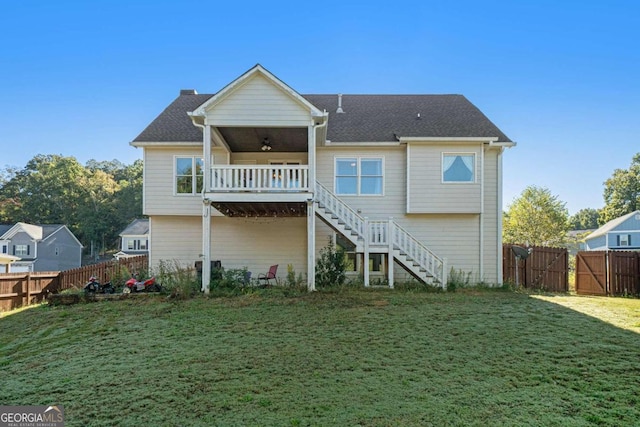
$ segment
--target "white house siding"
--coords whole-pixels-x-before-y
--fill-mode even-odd
[[[497,284],[499,275],[498,268],[499,263],[498,257],[502,257],[502,248],[501,237],[498,237],[499,228],[498,224],[501,219],[502,206],[498,205],[500,199],[498,197],[499,186],[498,177],[498,164],[499,149],[485,149],[484,158],[484,201],[483,226],[484,234],[483,239],[484,277],[481,279],[488,284]]]
[[[209,107],[207,114],[207,123],[212,125],[239,126],[249,125],[254,126],[298,126],[305,127],[309,125],[310,119],[309,110],[304,107],[281,89],[261,75],[256,74],[226,96],[218,102]]]
[[[185,267],[193,267],[195,261],[201,259],[200,255],[202,252],[202,220],[201,216],[155,216],[151,218],[150,235],[150,266],[153,272],[158,266],[160,261],[171,262],[176,262]]]
[[[447,213],[406,213],[407,165],[406,145],[374,148],[370,147],[326,147],[318,150],[317,165],[318,180],[329,189],[334,190],[334,160],[336,156],[384,156],[384,197],[340,196],[352,208],[361,210],[361,215],[374,219],[386,219],[390,217],[422,242],[439,256],[447,258],[447,266],[470,274],[473,281],[483,280],[488,283],[497,282],[498,230],[497,226],[498,208],[497,150],[489,150],[484,154],[485,176],[481,176],[482,166],[481,147],[476,144],[472,147],[462,146],[430,145],[428,150],[423,150],[423,161],[428,161],[436,164],[417,164],[411,160],[414,169],[432,170],[432,178],[438,182],[427,189],[416,184],[413,194],[428,194],[431,188],[440,186],[445,190],[451,189],[455,193],[460,186],[441,184],[441,152],[475,152],[477,157],[478,184],[472,184],[473,190],[468,196],[474,205],[472,213],[456,212],[465,209],[455,208],[456,203],[463,203],[466,199],[457,192],[458,197],[451,197],[454,208],[447,208],[446,203],[449,198],[445,192],[436,196],[444,201],[438,202]],[[481,180],[485,180],[484,203],[483,269],[480,268],[480,240]],[[318,250],[326,244],[330,229],[318,221],[316,240]],[[402,280],[408,276],[396,266],[396,280]],[[412,160],[415,147],[411,147]],[[482,269],[483,277],[479,276]]]
[[[291,264],[297,274],[301,272],[306,279],[307,246],[306,217],[300,218],[295,217],[281,218],[240,218],[214,217],[212,221],[211,229],[212,233],[211,243],[212,251],[212,260],[220,260],[224,268],[228,269],[233,268],[240,269],[246,267],[256,277],[261,273],[266,273],[271,265],[278,264],[278,276],[281,280],[286,277],[287,265]]]
[[[384,196],[338,196],[342,200],[354,209],[360,209],[361,215],[373,220],[385,219],[405,214],[406,199],[405,195],[406,169],[405,146],[379,147],[319,148],[316,161],[317,167],[316,176],[318,181],[333,192],[334,188],[334,166],[336,157],[382,157],[384,162]]]
[[[200,194],[188,195],[175,193],[175,157],[186,156],[202,157],[202,147],[195,146],[191,147],[180,147],[174,146],[161,148],[151,147],[145,147],[144,176],[144,200],[143,213],[150,216],[157,215],[193,215],[202,216],[202,198]]]
[[[296,163],[303,165],[308,164],[308,157],[306,152],[304,153],[287,152],[283,153],[244,153],[240,152],[231,154],[231,163],[233,164],[237,163],[244,164],[247,162],[255,161],[255,164],[261,165],[262,164],[269,164],[273,162]]]
[[[408,212],[413,213],[479,213],[481,209],[481,191],[482,169],[481,155],[482,145],[478,143],[468,145],[454,144],[431,144],[409,143],[407,147],[408,167]],[[476,183],[442,183],[442,157],[443,153],[476,153]]]

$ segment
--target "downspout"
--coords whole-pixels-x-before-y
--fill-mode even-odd
[[[312,117],[312,125],[310,129],[309,142],[312,142],[313,147],[308,151],[309,185],[310,198],[307,202],[307,283],[308,291],[315,291],[315,271],[316,261],[315,248],[316,244],[315,205],[316,180],[317,146],[318,141],[317,136],[318,130],[325,128],[327,124],[327,111],[321,116],[322,120],[321,124],[316,124],[316,117]]]
[[[479,243],[480,247],[479,254],[479,277],[481,282],[484,282],[484,221],[485,199],[485,182],[486,178],[485,163],[485,148],[484,144],[481,144],[481,183],[480,181],[481,186],[480,190],[481,192],[479,224]]]

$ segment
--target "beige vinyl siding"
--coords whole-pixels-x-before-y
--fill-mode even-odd
[[[467,273],[472,272],[472,280],[479,280],[480,265],[479,250],[480,235],[479,230],[479,215],[473,214],[458,214],[454,215],[432,214],[421,214],[417,215],[409,215],[397,222],[425,245],[439,256],[447,259],[447,270],[453,268]]]
[[[371,147],[318,149],[316,179],[333,192],[334,188],[334,170],[336,157],[379,157],[383,158],[384,169],[383,174],[383,196],[366,195],[354,196],[341,195],[338,197],[354,209],[360,209],[360,214],[371,219],[386,219],[404,214],[406,203],[405,193],[406,183],[406,159],[404,146],[396,146],[392,147]]]
[[[318,149],[317,166],[317,178],[324,185],[333,191],[334,187],[334,157],[384,156],[384,196],[340,196],[341,199],[370,219],[386,219],[390,217],[439,256],[447,258],[448,269],[452,268],[472,274],[472,280],[480,280],[480,183],[483,178],[477,174],[477,184],[472,184],[477,195],[472,200],[474,213],[430,213],[406,214],[407,164],[406,145],[391,147],[330,147]],[[491,210],[495,211],[485,216],[485,227],[489,226],[484,235],[484,270],[485,278],[495,275],[497,264],[495,256],[497,246],[495,226],[486,223],[496,216],[497,185],[495,172],[496,162],[489,153],[489,164],[494,170],[490,173],[493,181],[490,188],[485,188],[485,211]],[[477,145],[473,148],[441,145],[430,155],[437,162],[435,179],[441,186],[441,152],[476,152],[476,171],[479,175],[482,169],[480,149]],[[319,220],[316,230],[316,246],[317,252],[327,244],[327,235],[333,231]],[[406,280],[409,276],[396,264],[396,280]],[[439,194],[444,200],[441,204],[446,205],[448,196]],[[424,169],[428,166],[422,165],[413,167]]]
[[[248,152],[239,152],[237,153],[232,153],[231,158],[231,163],[253,161],[258,165],[265,164],[269,164],[273,162],[298,163],[305,166],[308,162],[308,158],[307,153],[301,153],[287,152],[283,153],[277,152],[262,153]]]
[[[292,264],[296,274],[302,273],[305,278],[306,271],[307,249],[306,217],[300,218],[238,218],[214,217],[211,224],[212,236],[211,243],[213,260],[220,260],[224,268],[248,268],[252,273],[253,277],[257,277],[260,273],[266,273],[271,265],[278,264],[278,276],[281,280],[285,278],[288,264]]]
[[[300,273],[306,278],[306,218],[236,218],[214,217],[211,224],[212,236],[211,240],[212,260],[220,260],[225,269],[248,268],[256,278],[260,273],[266,273],[271,265],[279,263],[278,276],[282,281],[286,276],[288,264],[292,264],[296,274]],[[158,216],[152,218],[150,245],[151,269],[156,269],[161,261],[177,262],[186,267],[193,267],[196,260],[201,260],[202,246],[202,217]]]
[[[420,144],[409,143],[407,147],[408,167],[408,212],[413,213],[481,213],[481,186],[482,174],[481,155],[482,145],[477,143],[472,145]],[[462,154],[475,153],[475,183],[442,183],[442,159],[443,153],[452,154],[458,153]]]
[[[200,259],[199,257],[202,252],[202,220],[200,216],[196,217],[182,216],[152,216],[150,223],[150,236],[149,240],[150,248],[150,266],[153,272],[158,266],[161,261],[173,263],[176,262],[185,267],[193,267],[196,260]]]
[[[249,125],[256,126],[300,126],[305,127],[309,125],[310,117],[309,110],[304,108],[301,104],[280,88],[276,86],[262,75],[255,75],[217,103],[209,107],[207,113],[207,122],[212,125],[241,126]]]
[[[498,276],[498,256],[502,256],[501,243],[501,236],[498,236],[498,228],[499,214],[502,208],[498,203],[498,155],[499,151],[496,149],[486,149],[484,156],[485,169],[484,182],[484,215],[483,219],[484,239],[484,281],[489,284],[497,284]]]
[[[189,195],[183,194],[177,195],[175,189],[175,157],[184,156],[202,157],[202,147],[169,147],[157,148],[145,147],[144,182],[144,206],[143,213],[150,216],[155,215],[202,215],[202,198],[201,194]]]

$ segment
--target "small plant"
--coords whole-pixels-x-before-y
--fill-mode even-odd
[[[457,288],[462,288],[470,286],[471,282],[471,272],[465,273],[462,269],[456,270],[452,267],[449,273],[447,283],[447,291],[455,292]]]
[[[212,274],[211,287],[213,289],[233,289],[241,287],[245,287],[248,283],[245,283],[248,272],[248,267],[244,267],[240,269],[220,269],[219,274],[214,278]]]
[[[304,282],[304,278],[301,272],[296,277],[296,273],[294,268],[292,264],[288,264],[287,267],[286,285],[289,287],[301,287]]]
[[[342,287],[346,281],[346,261],[344,249],[335,246],[331,237],[329,237],[327,246],[321,249],[319,258],[316,267],[316,276],[315,278],[317,287],[328,287],[337,286]]]
[[[183,266],[176,260],[168,261],[161,260],[155,273],[155,277],[170,294],[172,298],[181,299],[187,299],[195,296],[198,292],[200,287],[194,270]]]

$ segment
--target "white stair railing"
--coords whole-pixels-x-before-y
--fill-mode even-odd
[[[343,225],[345,229],[352,231],[360,238],[366,239],[369,246],[387,246],[391,238],[391,246],[409,259],[432,276],[441,286],[446,287],[447,274],[446,267],[446,260],[439,257],[409,233],[392,220],[366,220],[329,190],[320,183],[316,182],[315,198],[318,205]]]
[[[394,247],[398,249],[400,253],[405,255],[427,271],[444,287],[446,286],[447,277],[446,264],[446,260],[442,259],[435,254],[395,222],[393,229],[393,234],[392,239]]]
[[[320,183],[316,182],[316,190],[315,194],[316,202],[333,215],[344,225],[345,229],[351,230],[353,232],[360,238],[364,238],[365,232],[364,228],[365,220],[355,211],[346,204]]]

